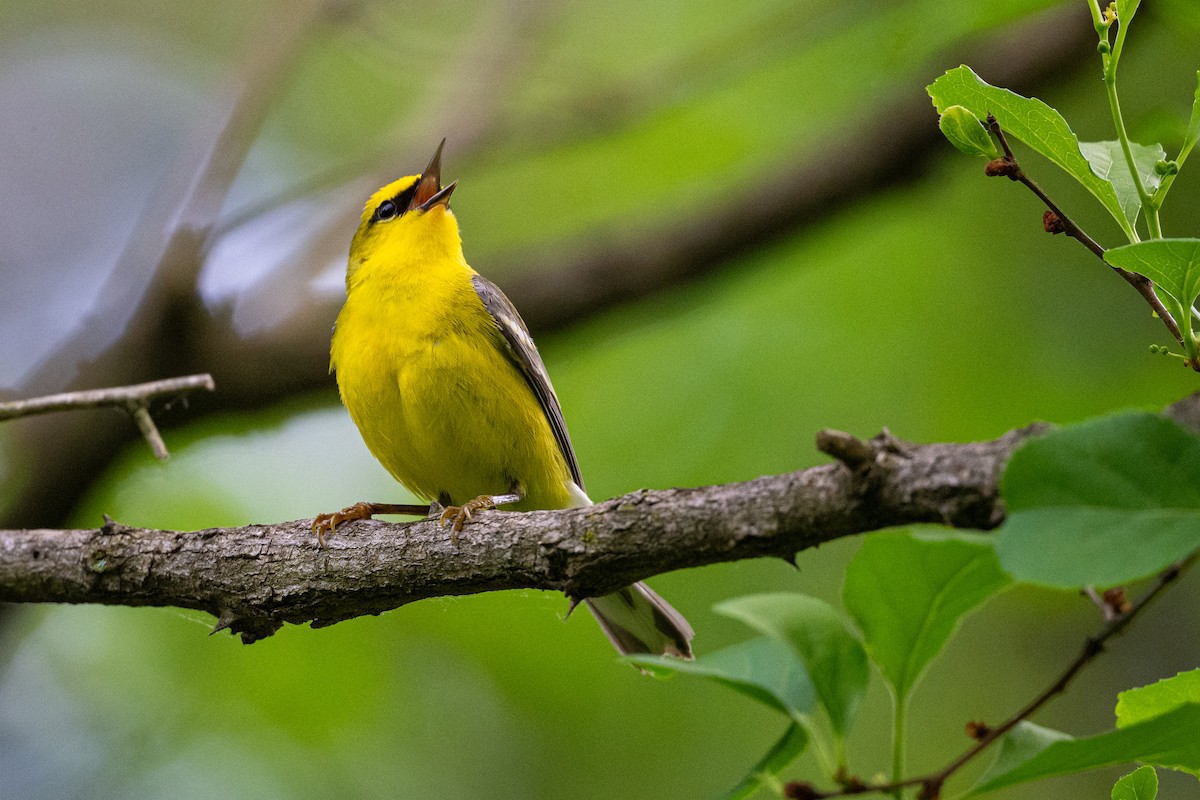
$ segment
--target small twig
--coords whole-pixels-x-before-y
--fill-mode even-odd
[[[1020,710],[999,725],[992,727],[979,723],[970,723],[969,730],[978,741],[938,772],[894,782],[878,784],[858,784],[850,788],[800,795],[814,800],[872,793],[887,793],[910,787],[920,786],[919,800],[938,800],[946,780],[1021,722],[1029,718],[1054,697],[1064,692],[1076,675],[1104,651],[1108,641],[1122,631],[1153,601],[1189,567],[1200,557],[1200,553],[1195,553],[1163,570],[1153,587],[1137,601],[1110,621],[1098,635],[1086,639],[1079,655],[1059,676],[1055,681]],[[1107,600],[1100,599],[1101,603],[1107,606]]]
[[[1003,157],[987,164],[987,173],[992,176],[1003,175],[1026,186],[1043,202],[1054,216],[1047,215],[1045,222],[1047,231],[1054,233],[1061,232],[1074,239],[1103,261],[1105,248],[1093,239],[1054,203],[1038,185],[1020,167],[997,120],[989,114],[987,120],[989,128],[997,138],[1005,153]],[[1142,275],[1104,263],[1134,288],[1142,296],[1179,344],[1183,346],[1183,339],[1177,322],[1159,299],[1150,280]],[[1200,370],[1200,365],[1194,365],[1194,369]]]
[[[816,446],[819,451],[837,459],[851,469],[857,469],[872,462],[875,456],[875,450],[870,444],[849,433],[832,429],[824,429],[818,432],[816,439]]]
[[[1097,607],[1106,623],[1114,621],[1119,615],[1112,605],[1107,602],[1092,586],[1088,586],[1083,589],[1082,593]]]
[[[932,800],[940,796],[941,787],[947,778],[1022,721],[1030,717],[1051,699],[1062,693],[1077,674],[1103,651],[1108,640],[1120,633],[1154,600],[1190,566],[1197,560],[1197,553],[1172,565],[1161,573],[1155,585],[1123,614],[1109,622],[1098,636],[1087,638],[1079,655],[1063,672],[1055,682],[1009,719],[989,731],[987,735],[939,772],[921,782],[923,788],[920,797]]]
[[[22,417],[61,411],[115,406],[122,408],[130,413],[158,459],[165,460],[169,455],[161,436],[149,412],[149,400],[165,395],[180,395],[196,389],[215,391],[215,384],[210,374],[198,374],[127,386],[70,392],[16,401],[0,403],[0,421]]]

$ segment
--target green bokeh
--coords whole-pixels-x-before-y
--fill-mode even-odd
[[[0,697],[0,718],[25,733],[17,748],[30,797],[64,796],[533,798],[705,798],[736,783],[780,734],[778,715],[718,686],[695,680],[652,681],[621,664],[586,614],[561,622],[567,603],[550,593],[511,592],[422,603],[317,631],[290,627],[251,648],[206,632],[211,618],[171,609],[41,608],[17,631]],[[1124,407],[1158,408],[1192,390],[1195,375],[1145,351],[1165,333],[1128,287],[1075,243],[1040,233],[1035,199],[1011,183],[983,179],[978,165],[947,146],[920,181],[871,195],[793,236],[774,241],[707,277],[592,318],[539,343],[562,400],[590,492],[597,499],[636,489],[739,480],[820,463],[811,441],[822,426],[870,436],[884,426],[913,441],[986,439],[1035,419],[1069,422]],[[648,19],[643,9],[586,6],[545,21],[530,59],[546,54],[537,77],[515,91],[504,117],[516,131],[531,128],[543,103],[581,90],[557,76],[565,70],[668,97],[643,112],[604,105],[615,126],[571,118],[550,145],[499,144],[451,170],[464,181],[455,199],[470,259],[480,268],[514,248],[560,240],[569,265],[571,237],[603,224],[649,228],[660,218],[700,213],[727,198],[729,184],[759,180],[853,132],[891,92],[914,91],[951,65],[938,56],[962,35],[982,33],[1033,4],[908,3],[808,4],[756,54],[726,66],[702,59],[702,46],[793,13],[785,4],[759,4],[732,21],[727,4],[675,5]],[[193,528],[306,517],[364,498],[401,501],[405,496],[368,454],[331,391],[255,414],[216,418],[171,434],[172,461],[154,465],[140,445],[130,451],[77,513],[76,524],[93,526],[104,512],[128,524]],[[968,745],[960,726],[969,718],[999,719],[1024,702],[1070,658],[1097,620],[1086,605],[1050,592],[1013,591],[970,618],[923,680],[910,711],[912,769],[933,768]],[[362,85],[376,56],[359,26],[322,47],[263,134],[330,163],[375,143],[363,130],[403,113],[412,76],[384,74],[375,95],[340,92]],[[709,610],[719,600],[753,592],[802,591],[836,602],[844,569],[858,543],[848,539],[800,556],[798,573],[779,562],[722,565],[658,577],[652,583],[694,622],[699,652],[711,652],[752,634]],[[1189,656],[1155,638],[1150,619],[1040,722],[1083,735],[1106,729],[1117,690],[1153,681]],[[1127,58],[1131,93],[1180,63],[1195,70],[1193,42],[1146,21]],[[868,775],[888,763],[887,693],[874,681],[849,744],[851,767]],[[1096,73],[1086,73],[1042,94],[1088,139],[1105,138]],[[366,28],[384,43],[407,34],[422,64],[441,52],[424,41],[461,30],[460,18],[423,19],[414,26],[373,6]],[[1103,796],[1121,771],[1025,788],[1007,797]],[[1195,224],[1195,181],[1184,177],[1174,190],[1167,225]],[[1185,109],[1153,96],[1128,103],[1131,126]],[[698,59],[704,67],[690,83],[645,84],[658,68]],[[1196,641],[1195,616],[1169,602],[1173,642]],[[213,54],[226,28],[210,20],[194,33]],[[1087,225],[1087,195],[1061,191]],[[815,766],[805,756],[794,772],[812,777]]]

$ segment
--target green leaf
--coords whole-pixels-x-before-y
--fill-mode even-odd
[[[769,637],[758,637],[688,661],[670,657],[645,655],[631,656],[624,660],[659,677],[668,677],[677,673],[707,678],[749,697],[793,718],[809,714],[815,709],[815,693],[804,667],[790,647]]]
[[[1156,800],[1158,788],[1158,779],[1156,769],[1147,765],[1139,768],[1119,779],[1114,786],[1111,795],[1112,800]]]
[[[976,785],[982,786],[995,777],[1008,773],[1040,753],[1052,744],[1073,739],[1070,735],[1026,721],[1021,721],[1001,738],[998,753],[994,761],[977,781]]]
[[[1116,709],[1117,728],[1125,727],[1168,712],[1187,703],[1200,703],[1200,668],[1145,686],[1119,693]]]
[[[1105,261],[1111,265],[1141,274],[1152,280],[1157,288],[1167,293],[1185,308],[1190,308],[1200,291],[1200,239],[1156,239],[1114,248],[1105,252]]]
[[[1188,703],[1162,715],[1102,735],[1052,743],[1036,755],[1006,772],[994,776],[971,790],[971,796],[1033,780],[1079,772],[1100,767],[1137,761],[1184,771],[1195,774],[1200,768],[1200,737],[1195,734],[1200,728],[1200,704]]]
[[[808,734],[803,726],[793,723],[782,736],[739,784],[721,796],[722,800],[747,800],[752,797],[766,784],[805,750],[808,742]]]
[[[1112,184],[1095,174],[1080,151],[1078,139],[1060,113],[1040,100],[1020,96],[1008,90],[992,86],[981,79],[968,67],[961,66],[945,73],[928,86],[927,90],[940,114],[953,105],[962,105],[981,119],[985,119],[989,113],[995,116],[1006,135],[1021,141],[1071,175],[1094,195],[1124,228],[1129,224]]]
[[[1062,588],[1076,588],[1087,585],[1108,586],[1147,576],[1181,559],[1200,546],[1200,440],[1162,417],[1146,413],[1127,413],[1087,421],[1030,441],[1013,455],[1003,476],[1002,492],[1010,517],[996,535],[996,546],[1002,567],[1017,580]]]
[[[806,595],[786,593],[747,596],[724,602],[714,607],[717,612],[740,620],[753,628],[786,644],[802,659],[817,697],[827,713],[833,730],[839,737],[844,736],[865,692],[869,676],[866,654],[857,638],[853,635],[842,616],[828,603]]]
[[[869,535],[847,569],[843,595],[844,604],[864,633],[866,648],[902,701],[933,658],[940,652],[963,616],[1010,582],[1001,569],[990,538],[978,535],[933,530],[926,532],[888,532]]]
[[[956,148],[969,155],[994,159],[1001,156],[996,144],[986,130],[981,120],[963,106],[955,105],[947,108],[939,118],[939,129]]]
[[[1131,175],[1119,141],[1080,142],[1079,149],[1096,175],[1112,184],[1124,214],[1131,226],[1135,223],[1142,209],[1141,197]],[[1155,169],[1157,163],[1167,158],[1161,143],[1149,146],[1131,143],[1131,152],[1143,187],[1148,195],[1152,195],[1160,185],[1161,177]]]
[[[1117,17],[1120,25],[1127,28],[1131,22],[1140,4],[1141,0],[1117,0]]]
[[[1197,71],[1197,87],[1194,94],[1193,105],[1188,125],[1180,153],[1176,160],[1181,167],[1200,136],[1200,71]]]

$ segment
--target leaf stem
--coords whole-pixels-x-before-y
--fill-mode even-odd
[[[1119,19],[1116,40],[1109,53],[1102,53],[1103,67],[1103,80],[1117,137],[1129,171],[1138,194],[1150,238],[1162,238],[1161,226],[1157,207],[1142,180],[1135,162],[1120,105],[1116,82],[1116,72],[1130,20],[1126,19]],[[1102,41],[1107,44],[1109,27],[1105,26]],[[1130,242],[1139,241],[1135,227]]]
[[[905,738],[908,697],[898,693],[894,704],[892,754],[892,781],[895,787],[892,793],[895,800],[901,800],[903,793],[903,783],[905,770],[906,752],[906,742]]]
[[[1131,175],[1140,200],[1150,238],[1162,238],[1162,233],[1158,210],[1147,191],[1136,166],[1125,126],[1115,83],[1115,70],[1106,70],[1104,81],[1116,133],[1129,171]],[[1134,228],[1131,238],[1131,242],[1141,241]],[[1112,59],[1110,64],[1115,66],[1116,60]]]

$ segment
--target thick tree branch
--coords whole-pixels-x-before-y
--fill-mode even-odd
[[[557,589],[573,597],[595,596],[664,571],[769,555],[791,560],[798,551],[844,536],[895,525],[930,522],[970,528],[993,528],[1005,517],[998,493],[998,478],[1013,449],[1048,426],[1033,425],[988,442],[915,446],[884,433],[867,443],[834,432],[820,436],[820,447],[848,460],[751,481],[690,489],[634,492],[587,508],[518,514],[499,512],[478,514],[453,542],[449,531],[428,520],[402,524],[373,521],[344,525],[321,551],[307,521],[183,532],[129,528],[111,521],[96,530],[0,530],[0,601],[167,605],[204,610],[218,617],[218,629],[229,628],[249,643],[269,635],[286,622],[326,625],[364,614],[375,614],[427,597],[517,588]]]
[[[843,536],[899,525],[928,523],[987,530],[1002,524],[1006,513],[999,495],[999,479],[1014,449],[1051,426],[1037,423],[982,443],[913,445],[884,432],[866,443],[848,434],[823,430],[816,444],[838,462],[744,482],[696,488],[633,492],[586,508],[525,513],[482,512],[456,538],[432,520],[401,524],[373,520],[345,525],[319,550],[310,520],[185,532],[130,528],[107,519],[101,528],[74,530],[0,530],[0,602],[42,602],[174,606],[203,610],[218,616],[217,630],[229,628],[249,643],[272,634],[286,622],[324,626],[364,614],[376,614],[423,598],[517,588],[557,589],[574,598],[600,595],[643,578],[671,570],[770,555],[791,561],[797,552]],[[1169,406],[1163,415],[1200,433],[1200,392]]]

